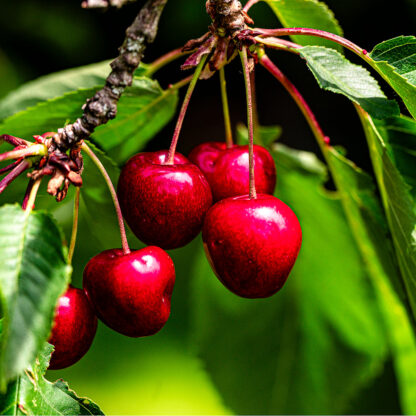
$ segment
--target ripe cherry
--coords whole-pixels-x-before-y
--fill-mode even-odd
[[[220,281],[230,290],[241,297],[250,298],[262,298],[271,296],[282,288],[296,260],[301,246],[302,236],[301,228],[296,216],[288,206],[272,195],[259,194],[256,199],[250,199],[247,195],[225,199],[214,205],[208,212],[205,219],[202,236],[206,253],[211,265]]]
[[[177,248],[185,245],[195,238],[201,230],[204,217],[207,211],[212,204],[212,195],[210,187],[206,179],[200,170],[185,157],[176,152],[174,165],[164,164],[168,151],[160,151],[151,153],[140,153],[129,160],[122,170],[118,184],[117,192],[124,217],[135,235],[146,244],[158,246],[167,249]]]
[[[225,143],[215,142],[207,142],[196,147],[189,155],[189,159],[199,167],[206,177],[211,187],[214,200],[218,201],[225,198],[235,196],[244,195],[248,193],[249,185],[249,153],[248,146],[235,145],[230,148],[226,147]],[[269,194],[273,194],[276,182],[276,174],[275,165],[272,157],[268,151],[262,146],[254,145],[255,174],[256,180],[256,188],[259,193]]]
[[[132,337],[141,337],[155,334],[164,326],[170,314],[171,297],[175,280],[175,271],[173,262],[167,253],[158,247],[146,247],[146,248],[126,254],[120,249],[107,250],[92,258],[88,263],[84,271],[83,284],[86,295],[94,307],[97,315],[104,323],[117,332]]]
[[[83,357],[89,349],[91,345],[97,329],[97,318],[94,313],[93,309],[83,291],[70,285],[64,295],[59,298],[57,306],[51,335],[49,341],[55,348],[52,354],[49,369],[61,369],[71,366]]]

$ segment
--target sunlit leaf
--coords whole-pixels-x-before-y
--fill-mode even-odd
[[[49,336],[56,304],[59,296],[63,293],[69,281],[70,267],[67,265],[60,232],[50,216],[41,212],[26,213],[18,206],[5,205],[0,210],[0,289],[2,314],[4,318],[2,334],[0,340],[0,382],[3,390],[7,382],[21,373],[34,359]]]
[[[367,70],[360,66],[353,64],[335,50],[321,47],[312,46],[308,46],[299,50],[302,57],[306,59],[308,66],[314,75],[320,87],[332,92],[344,95],[354,102],[358,104],[374,117],[380,119],[386,118],[399,114],[399,108],[396,102],[392,100],[388,100],[376,81]]]

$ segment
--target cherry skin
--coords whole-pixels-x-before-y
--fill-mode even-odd
[[[59,298],[55,314],[54,322],[51,335],[49,341],[55,348],[52,354],[49,369],[60,369],[68,367],[72,365],[82,358],[90,348],[96,332],[97,326],[97,318],[83,290],[74,287],[70,285],[65,293]]]
[[[175,271],[173,261],[166,252],[158,247],[151,246],[125,255],[121,249],[106,250],[91,259],[84,270],[83,283],[85,293],[93,306],[97,315],[107,326],[120,333],[130,337],[141,337],[155,334],[165,325],[170,314],[171,297],[175,280]]]
[[[221,201],[214,205],[208,212],[205,219],[202,235],[204,246],[209,262],[220,281],[230,290],[241,297],[250,298],[263,298],[271,296],[281,289],[286,281],[298,255],[301,246],[302,236],[301,228],[297,217],[289,207],[277,198],[271,195],[259,194],[256,199],[250,199],[248,195],[229,198]]]
[[[117,192],[124,217],[134,233],[140,240],[149,245],[153,245],[166,249],[172,249],[184,246],[194,239],[201,230],[205,214],[212,204],[212,194],[209,184],[200,169],[183,156],[176,152],[174,165],[165,165],[168,151],[163,151],[138,154],[131,158],[123,168],[119,179]]]
[[[230,148],[226,147],[225,143],[215,142],[208,142],[200,145],[193,149],[188,158],[199,167],[207,178],[212,190],[214,201],[218,201],[225,198],[247,194],[249,189],[249,154],[248,145],[234,145]],[[269,194],[273,194],[276,182],[276,171],[273,159],[269,152],[262,146],[254,145],[255,174],[256,182],[256,188],[259,193]]]

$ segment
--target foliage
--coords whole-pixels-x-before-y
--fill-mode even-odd
[[[59,380],[52,384],[44,378],[44,374],[49,363],[50,355],[54,348],[47,343],[44,349],[36,360],[36,362],[31,366],[20,376],[8,385],[7,391],[4,395],[0,396],[0,411],[2,415],[44,415],[48,414],[52,415],[104,415],[99,407],[88,399],[78,397],[68,386],[63,380]]]
[[[379,83],[366,69],[342,56],[343,48],[327,39],[296,35],[291,39],[303,46],[299,50],[321,88],[344,95],[355,104],[362,122],[374,172],[366,172],[348,159],[345,151],[319,142],[326,165],[313,154],[273,143],[282,132],[278,126],[257,126],[257,140],[272,150],[278,173],[277,196],[292,207],[302,223],[304,238],[302,252],[285,288],[271,299],[249,301],[235,297],[218,282],[209,266],[199,239],[184,249],[172,252],[178,277],[173,300],[172,315],[165,331],[150,339],[128,340],[101,327],[91,352],[79,366],[61,372],[77,389],[86,390],[109,412],[160,413],[194,413],[335,414],[360,412],[359,398],[371,391],[378,398],[369,404],[381,407],[391,399],[401,400],[397,412],[416,413],[416,341],[415,334],[416,302],[416,121],[400,113],[396,102],[387,98]],[[44,376],[52,348],[47,344],[56,302],[71,277],[63,241],[68,240],[72,216],[72,191],[60,206],[47,196],[38,196],[36,211],[25,213],[19,206],[7,204],[0,208],[0,284],[2,331],[0,342],[0,409],[2,414],[103,414],[91,400],[78,398],[63,380],[51,384]],[[34,134],[53,131],[78,118],[82,104],[103,84],[108,71],[108,61],[51,74],[20,87],[0,101],[0,131],[28,139]],[[149,77],[149,67],[143,63],[120,101],[117,118],[96,131],[89,143],[106,167],[114,183],[117,179],[121,163],[146,145],[173,118],[178,102],[177,88],[162,89],[158,81]],[[87,260],[101,250],[115,247],[119,240],[112,202],[104,181],[86,156],[81,195],[79,238],[75,254],[73,281],[78,282]],[[378,44],[364,59],[398,94],[412,117],[416,117],[415,37],[401,36]],[[312,27],[342,35],[342,28],[326,5],[318,0],[265,0],[284,27]],[[0,197],[2,204],[19,201],[26,181],[21,178]],[[395,374],[388,379],[388,394],[379,394],[379,383],[392,360]],[[337,191],[326,191],[324,182],[331,177]],[[238,126],[239,141],[247,142],[246,129]],[[137,248],[142,244],[129,235]],[[108,382],[111,378],[119,380],[117,385]]]

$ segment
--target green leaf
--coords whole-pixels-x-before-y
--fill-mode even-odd
[[[395,250],[406,291],[414,316],[416,316],[416,212],[415,191],[408,182],[407,176],[411,175],[415,180],[416,172],[416,122],[403,117],[392,121],[380,122],[374,122],[365,112],[360,112],[362,122],[365,130],[371,158],[388,223],[393,239]]]
[[[126,90],[120,101],[118,115],[116,119],[104,126],[99,127],[93,135],[93,139],[97,143],[107,152],[111,150],[111,157],[118,162],[123,162],[134,153],[143,148],[145,144],[169,122],[175,113],[178,100],[177,90],[171,89],[163,91],[157,82],[143,77],[141,78],[135,78],[134,86]]]
[[[331,147],[327,155],[329,166],[338,190],[353,233],[374,286],[387,329],[398,381],[400,388],[401,403],[405,414],[416,414],[416,339],[411,316],[403,290],[400,274],[394,255],[394,250],[388,232],[386,220],[379,199],[375,196],[376,188],[372,178]]]
[[[26,370],[24,374],[8,385],[7,391],[4,395],[0,395],[0,413],[3,415],[104,415],[99,407],[89,399],[78,397],[68,386],[63,380],[59,380],[52,384],[44,378],[44,374],[49,363],[50,355],[53,349],[52,345],[46,344],[43,351],[36,360],[35,364]]]
[[[400,96],[404,102],[412,116],[416,119],[416,37],[412,36],[400,36],[381,43],[377,45],[369,55],[374,61],[373,65],[380,73],[384,78]]]
[[[374,117],[380,119],[386,118],[399,114],[399,108],[397,104],[394,100],[388,100],[376,81],[367,70],[360,66],[353,64],[336,51],[329,48],[310,46],[299,49],[301,56],[307,60],[308,66],[312,72],[321,88],[343,95],[358,104]]]
[[[333,13],[325,3],[315,0],[264,0],[273,10],[284,27],[301,27],[318,29],[333,33],[342,36],[343,32]],[[291,36],[296,43],[303,45],[318,45],[333,48],[342,51],[342,47],[336,43],[323,39],[310,36]]]
[[[379,373],[387,353],[387,345],[384,329],[375,294],[369,282],[340,202],[321,188],[327,170],[311,153],[289,150],[280,144],[274,146],[279,176],[276,195],[292,207],[299,219],[303,230],[303,244],[298,260],[284,289],[270,299],[248,300],[239,298],[227,291],[219,282],[210,269],[207,260],[201,256],[194,268],[195,281],[193,294],[194,304],[194,334],[199,351],[214,382],[222,393],[226,404],[239,414],[343,414],[353,397]]]
[[[64,291],[68,283],[70,274],[70,266],[67,265],[60,232],[50,216],[41,212],[26,213],[18,206],[5,205],[0,210],[0,289],[2,313],[4,318],[3,331],[0,342],[0,383],[3,390],[8,381],[20,374],[34,359],[49,336],[56,304],[59,297]]]
[[[258,137],[254,137],[255,143],[265,146],[268,146],[279,139],[282,133],[281,127],[276,125],[269,126],[259,126],[257,132]],[[237,137],[236,139],[239,144],[247,144],[249,140],[248,139],[248,132],[247,127],[242,123],[237,124]]]
[[[98,128],[92,137],[94,141],[107,151],[111,151],[113,159],[122,163],[128,157],[146,144],[171,118],[175,112],[177,101],[177,90],[171,90],[163,91],[157,82],[144,77],[135,79],[132,87],[127,88],[119,102],[117,118]],[[9,117],[0,124],[0,131],[20,137],[29,138],[34,134],[41,134],[47,131],[55,131],[67,123],[75,121],[81,114],[81,107],[89,97],[93,96],[98,87],[67,93],[60,97],[49,100]]]
[[[25,84],[8,94],[5,98],[0,101],[0,121],[16,113],[36,105],[40,102],[52,99],[63,95],[68,92],[100,86],[104,86],[106,78],[111,70],[109,61],[102,62],[80,67],[69,69],[41,77]],[[145,73],[147,65],[142,63],[136,73],[136,75],[141,75]]]

